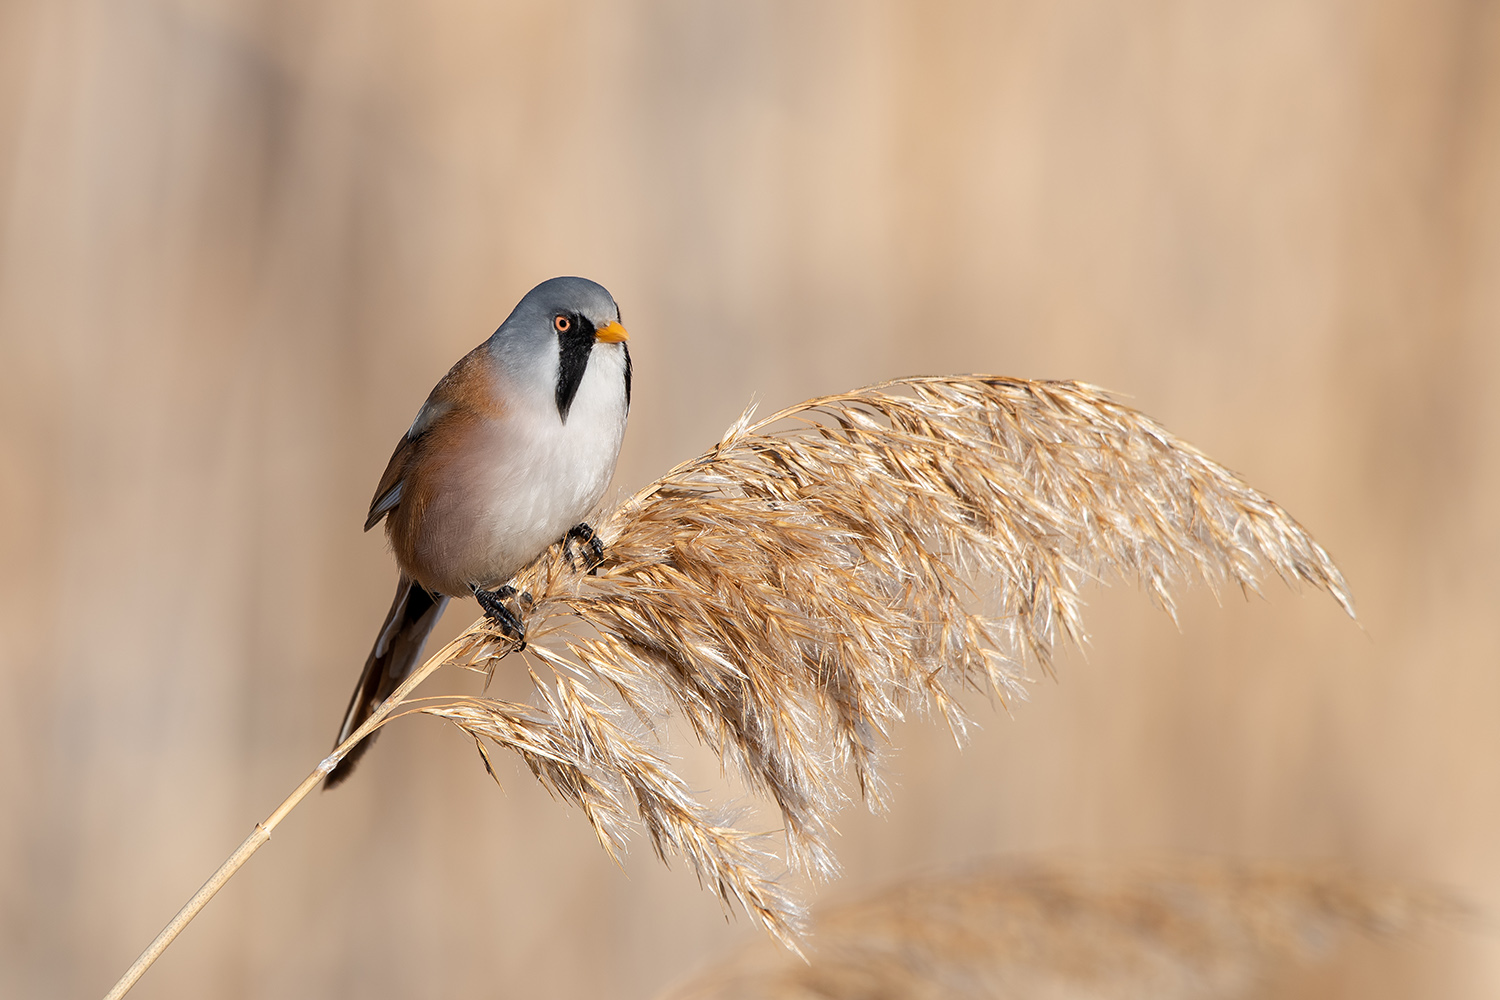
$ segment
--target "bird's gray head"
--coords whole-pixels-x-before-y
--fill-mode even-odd
[[[630,387],[630,369],[625,330],[621,324],[619,308],[608,291],[596,282],[580,277],[557,277],[538,284],[522,299],[492,337],[489,344],[502,370],[518,382],[535,382],[540,371],[555,373],[554,395],[558,412],[565,422],[595,345],[621,351],[624,357],[625,394],[628,406]]]
[[[546,328],[551,326],[558,315],[575,316],[585,319],[596,328],[602,328],[611,322],[620,322],[619,309],[609,292],[601,285],[588,279],[579,277],[556,277],[540,283],[525,295],[499,330],[503,333],[509,327],[519,324],[534,327]]]

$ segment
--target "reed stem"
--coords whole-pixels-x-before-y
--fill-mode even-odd
[[[273,830],[323,779],[353,747],[385,722],[392,711],[430,674],[449,661],[455,647],[470,641],[467,633],[448,645],[428,659],[403,682],[352,735],[333,750],[265,820],[257,824],[254,830],[189,900],[106,995],[105,1000],[118,1000],[126,995],[173,941],[227,882],[271,836]]]

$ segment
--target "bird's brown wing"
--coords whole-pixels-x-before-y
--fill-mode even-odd
[[[363,529],[368,531],[399,505],[403,494],[403,486],[411,462],[421,442],[435,422],[454,408],[454,403],[449,399],[448,384],[454,377],[452,371],[438,385],[419,411],[411,426],[399,441],[378,484]]]
[[[367,532],[398,506],[403,494],[403,485],[411,462],[425,436],[444,417],[454,410],[473,411],[493,418],[504,410],[495,398],[484,345],[480,345],[463,358],[439,381],[396,447],[374,494],[365,525]]]
[[[365,532],[370,530],[399,504],[407,465],[415,449],[417,439],[407,434],[400,439],[380,480],[371,503],[364,527]]]

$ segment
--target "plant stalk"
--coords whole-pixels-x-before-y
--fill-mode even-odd
[[[254,830],[190,899],[106,995],[105,1000],[121,1000],[178,935],[197,915],[223,886],[271,836],[273,830],[324,778],[354,746],[385,722],[392,711],[430,674],[449,661],[454,648],[473,640],[466,632],[429,658],[396,689],[349,738],[337,746],[265,820],[255,826]]]

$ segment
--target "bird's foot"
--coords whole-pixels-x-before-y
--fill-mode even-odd
[[[473,594],[488,618],[496,623],[504,635],[518,643],[517,651],[524,650],[526,645],[524,621],[506,603],[514,599],[523,605],[530,605],[532,596],[528,593],[518,595],[516,588],[510,585],[505,585],[491,592],[477,586],[471,586]]]
[[[571,564],[576,564],[581,550],[583,566],[586,572],[593,574],[602,563],[604,558],[604,545],[590,525],[581,522],[569,530],[563,539],[563,552]]]

